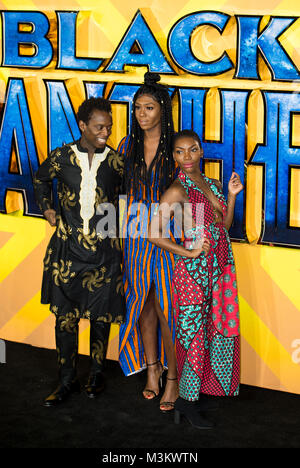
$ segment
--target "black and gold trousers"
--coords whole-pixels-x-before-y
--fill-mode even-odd
[[[55,332],[56,346],[58,359],[59,373],[59,380],[62,385],[67,385],[76,378],[76,374],[78,357],[78,335],[79,319],[71,312],[63,316],[56,316]],[[90,374],[95,375],[102,372],[103,370],[108,344],[110,328],[110,323],[99,320],[90,320]]]

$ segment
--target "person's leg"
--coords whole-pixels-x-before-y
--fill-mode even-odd
[[[177,368],[175,351],[171,333],[168,323],[164,315],[158,300],[156,293],[155,294],[155,305],[157,314],[160,324],[161,332],[168,365],[168,371],[164,393],[161,399],[160,409],[163,411],[169,411],[174,408],[174,404],[178,396]]]
[[[111,324],[105,322],[101,320],[91,320],[90,325],[90,352],[91,368],[90,373],[93,375],[103,372],[104,364],[106,356],[108,345],[110,329]]]
[[[76,371],[78,355],[78,320],[71,311],[64,316],[60,316],[56,318],[55,332],[56,348],[58,356],[59,376],[59,380],[62,385],[67,386],[76,378]]]
[[[58,358],[59,384],[56,390],[47,397],[44,401],[44,406],[50,407],[59,404],[69,397],[71,393],[80,391],[80,385],[76,378],[76,373],[78,350],[78,320],[74,314],[71,312],[63,316],[58,316],[56,319],[55,332],[56,346]]]
[[[90,398],[94,398],[104,390],[105,386],[104,378],[103,373],[104,366],[108,345],[110,329],[111,324],[100,320],[91,320],[90,325],[90,362],[91,362],[89,379],[87,384],[85,388],[87,394]]]
[[[145,399],[153,399],[159,392],[159,382],[163,370],[162,365],[158,360],[158,345],[157,334],[158,318],[155,303],[155,293],[153,285],[150,289],[147,299],[140,316],[139,321],[139,325],[146,357],[147,369],[147,380],[143,395]]]

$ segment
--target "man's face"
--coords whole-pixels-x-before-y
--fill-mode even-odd
[[[101,111],[96,108],[92,113],[88,122],[79,121],[79,127],[82,133],[82,142],[83,146],[87,146],[88,149],[104,149],[106,145],[107,140],[111,134],[112,126],[112,118],[111,114],[105,111]]]

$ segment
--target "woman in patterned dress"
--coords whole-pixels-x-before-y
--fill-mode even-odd
[[[203,154],[200,140],[197,134],[187,129],[175,135],[173,147],[173,155],[180,168],[178,178],[162,196],[160,205],[172,206],[189,204],[190,212],[185,210],[184,226],[188,228],[184,233],[184,242],[179,246],[163,234],[167,220],[163,210],[158,210],[157,215],[153,217],[149,229],[149,240],[159,247],[176,255],[176,263],[173,276],[174,300],[174,311],[176,323],[176,350],[179,385],[179,397],[175,405],[175,422],[179,422],[181,414],[185,415],[192,425],[199,428],[209,428],[213,426],[200,415],[200,409],[209,409],[204,395],[223,396],[237,395],[239,391],[239,311],[234,260],[228,231],[232,222],[236,196],[243,188],[239,176],[233,172],[228,187],[228,203],[223,195],[220,182],[207,177],[201,173],[199,164]]]
[[[174,403],[178,395],[175,350],[174,346],[175,334],[172,304],[172,274],[174,263],[174,256],[148,242],[147,237],[148,223],[152,204],[158,202],[161,195],[175,179],[177,170],[172,154],[171,142],[173,134],[172,108],[168,89],[159,83],[159,75],[147,72],[145,76],[145,81],[134,96],[131,133],[120,142],[118,151],[125,156],[125,183],[127,196],[126,225],[124,236],[124,287],[126,302],[126,322],[120,328],[119,362],[125,375],[130,375],[147,367],[147,380],[143,395],[144,399],[151,400],[159,394],[164,366],[168,368],[167,382],[160,404],[161,411],[165,412],[174,409]]]

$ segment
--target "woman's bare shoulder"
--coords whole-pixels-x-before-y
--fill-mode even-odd
[[[176,179],[164,193],[161,198],[161,202],[176,203],[174,202],[181,203],[182,203],[186,201],[187,196],[185,191],[182,185],[178,179]]]

